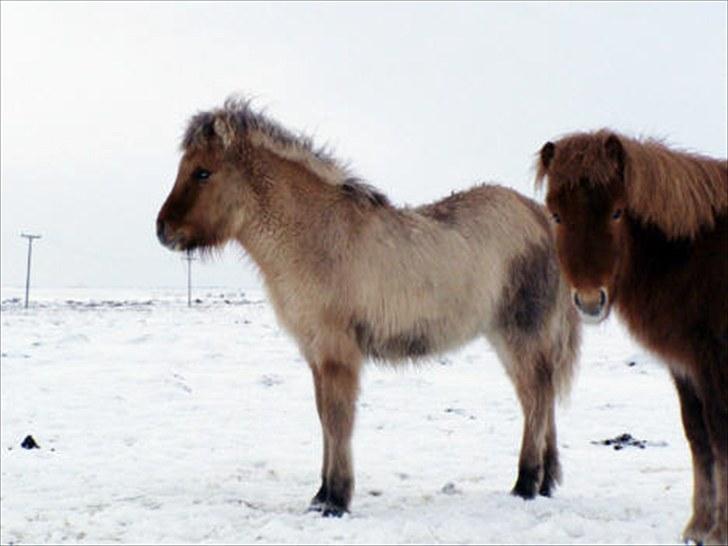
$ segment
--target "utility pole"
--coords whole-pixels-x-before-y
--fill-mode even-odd
[[[21,233],[21,237],[28,238],[28,249],[27,272],[26,279],[25,302],[25,308],[28,308],[29,296],[30,273],[31,265],[32,245],[33,239],[38,239],[42,237],[40,235],[28,234]]]
[[[192,255],[192,251],[188,250],[185,257],[182,259],[188,262],[188,307],[191,307],[191,262],[196,259]]]

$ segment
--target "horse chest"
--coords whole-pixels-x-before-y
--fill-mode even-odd
[[[671,293],[658,283],[647,286],[637,286],[632,290],[622,291],[617,309],[633,335],[652,352],[658,355],[672,368],[693,367],[693,351],[690,332],[689,318],[683,315],[685,309],[681,307],[680,301],[687,301],[679,297],[679,290]]]

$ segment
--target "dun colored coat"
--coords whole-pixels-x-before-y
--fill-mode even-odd
[[[574,370],[580,336],[579,321],[558,268],[551,229],[544,208],[512,191],[498,186],[480,186],[419,208],[394,208],[383,194],[360,181],[323,151],[315,149],[307,138],[294,135],[241,101],[228,100],[222,109],[200,113],[191,119],[182,143],[183,154],[174,186],[158,216],[157,231],[161,243],[173,250],[207,249],[237,240],[258,266],[280,324],[294,337],[313,374],[316,403],[323,431],[323,461],[320,486],[311,507],[327,515],[340,515],[348,509],[354,486],[351,445],[360,369],[366,359],[394,364],[422,359],[460,346],[480,335],[491,341],[514,385],[523,409],[524,425],[518,475],[513,492],[525,498],[550,494],[560,476],[554,415],[555,397],[568,391]]]
[[[641,343],[662,357],[672,374],[679,396],[684,427],[692,453],[694,473],[693,515],[684,532],[684,538],[699,543],[726,544],[728,538],[728,162],[674,150],[654,140],[639,141],[604,130],[593,133],[577,133],[544,145],[540,153],[538,181],[548,178],[547,204],[557,225],[557,247],[561,265],[573,289],[574,302],[586,320],[597,322],[606,317],[612,304]]]

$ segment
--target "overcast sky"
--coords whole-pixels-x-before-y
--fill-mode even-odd
[[[679,146],[720,157],[728,155],[727,2],[443,3],[88,3],[1,3],[1,281],[4,286],[24,284],[27,244],[20,231],[38,232],[44,237],[33,245],[33,286],[185,286],[187,271],[179,256],[159,246],[154,233],[155,217],[175,178],[180,137],[188,118],[198,110],[216,107],[231,93],[247,94],[285,126],[311,134],[319,144],[327,143],[360,175],[400,204],[421,204],[482,181],[496,181],[533,197],[533,156],[546,140],[567,132],[609,126],[631,135],[660,136]],[[194,265],[196,283],[246,288],[260,283],[239,250],[229,250],[217,261]]]

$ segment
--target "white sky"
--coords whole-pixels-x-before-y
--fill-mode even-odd
[[[40,232],[44,237],[33,245],[33,286],[184,286],[187,266],[155,240],[154,221],[175,177],[179,140],[187,119],[198,110],[215,107],[234,91],[257,97],[256,103],[285,126],[313,134],[318,143],[327,143],[363,177],[401,204],[421,204],[482,181],[497,181],[533,197],[533,156],[545,141],[566,132],[608,126],[630,134],[660,136],[679,146],[726,158],[728,146],[728,2],[500,3],[188,3],[1,3],[1,238],[0,273],[2,285],[24,284],[27,243],[20,231]],[[216,261],[194,265],[195,283],[246,288],[259,285],[253,268],[233,249]]]

